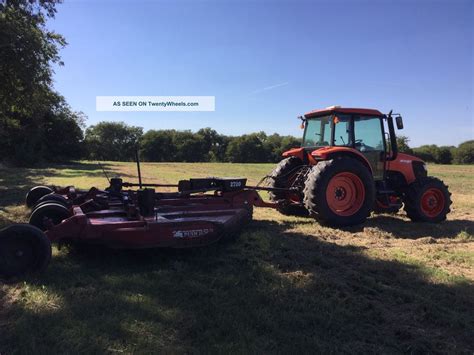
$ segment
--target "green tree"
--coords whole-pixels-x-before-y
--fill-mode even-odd
[[[439,147],[436,145],[424,145],[413,149],[413,153],[420,158],[427,162],[431,162],[435,163],[438,161],[439,151]]]
[[[455,147],[449,146],[441,146],[440,148],[439,146],[438,154],[436,158],[437,163],[442,164],[451,164],[453,160],[452,151],[452,149]]]
[[[413,154],[413,150],[409,147],[409,144],[408,144],[410,140],[407,136],[401,135],[396,137],[398,151],[401,152],[411,154]]]
[[[261,134],[253,133],[254,134],[245,135],[238,137],[233,138],[230,142],[227,148],[226,153],[226,159],[231,162],[240,163],[251,163],[262,162],[266,161],[267,156],[267,152],[261,139]]]
[[[24,162],[30,160],[34,161],[51,156],[44,146],[44,135],[43,129],[48,129],[52,125],[47,121],[57,113],[57,107],[64,106],[64,100],[52,90],[52,63],[62,65],[59,55],[59,50],[67,43],[62,36],[46,29],[46,22],[48,18],[53,18],[56,11],[56,5],[60,1],[52,0],[31,1],[27,0],[4,0],[0,5],[0,152],[3,156],[14,157]],[[54,121],[58,122],[59,117],[64,117],[64,109]]]
[[[189,162],[208,161],[224,161],[225,157],[226,148],[229,141],[228,137],[219,134],[214,130],[210,128],[204,128],[195,133],[190,131],[162,130],[157,131],[153,130],[147,132],[143,135],[140,146],[141,154],[144,160],[151,161],[185,161]]]
[[[279,162],[282,158],[282,153],[292,148],[299,147],[301,144],[301,140],[296,138],[292,136],[281,136],[275,133],[266,137],[266,138],[263,142],[266,152],[267,158],[263,161],[270,162]]]
[[[207,150],[208,146],[203,137],[199,135],[195,134],[188,130],[184,131],[175,131],[173,137],[173,143],[176,148],[176,161],[193,162],[206,161],[208,152]]]
[[[173,138],[174,130],[150,130],[145,133],[142,138],[140,144],[140,150],[142,158],[146,161],[159,162],[171,161],[175,161],[176,148],[173,142]]]
[[[136,149],[138,149],[140,139],[143,133],[142,127],[129,126],[122,122],[101,122],[86,129],[85,136],[85,141],[88,151],[90,159],[121,161],[133,161],[135,158]]]
[[[301,139],[291,136],[283,136],[282,139],[280,147],[277,149],[276,153],[277,159],[274,161],[278,161],[282,159],[282,153],[290,149],[300,147],[301,145]]]
[[[454,161],[459,164],[473,164],[474,162],[474,140],[470,140],[460,144],[457,148],[454,155]]]
[[[210,153],[209,154],[209,161],[216,162],[222,162],[226,161],[226,156],[227,148],[232,139],[232,137],[227,136],[223,135],[219,135],[217,142],[213,147]]]
[[[81,112],[73,112],[67,105],[46,117],[42,132],[46,158],[49,161],[53,161],[60,162],[72,159],[79,159],[85,156],[84,135],[83,128],[85,120],[85,115]]]
[[[199,130],[196,134],[203,139],[203,145],[204,155],[201,161],[218,161],[224,159],[225,152],[225,148],[224,146],[225,140],[222,135],[218,134],[214,129],[207,127]]]
[[[268,158],[267,157],[268,161],[270,161],[275,162],[281,160],[281,149],[283,137],[276,133],[271,135],[267,136],[263,143],[266,152],[265,154]]]

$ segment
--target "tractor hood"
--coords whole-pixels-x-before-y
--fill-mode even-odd
[[[403,153],[398,153],[397,158],[391,161],[387,161],[387,170],[389,171],[401,173],[404,177],[407,183],[410,184],[418,178],[427,176],[427,172],[426,165],[423,160],[411,155]]]
[[[387,164],[394,163],[403,164],[403,163],[407,164],[411,164],[414,160],[415,161],[423,163],[425,162],[421,159],[415,156],[404,153],[398,153],[396,159],[392,161],[391,161]]]

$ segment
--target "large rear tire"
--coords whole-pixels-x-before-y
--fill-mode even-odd
[[[303,166],[303,162],[298,157],[288,157],[279,162],[270,175],[271,182],[269,187],[276,188],[287,188],[291,186],[300,168]],[[282,191],[273,191],[269,193],[271,201],[275,202],[284,200],[285,202],[278,207],[278,211],[284,215],[303,216],[308,216],[308,212],[302,203],[301,198],[298,194],[290,193]]]
[[[34,209],[30,216],[29,223],[43,231],[45,231],[51,227],[60,223],[65,219],[69,218],[71,214],[68,208],[60,204],[51,202],[53,203],[49,203],[43,204]]]
[[[432,177],[426,177],[417,180],[409,185],[404,201],[404,209],[411,220],[417,222],[424,222],[437,223],[445,220],[447,215],[450,211],[450,207],[452,203],[450,196],[451,196],[447,186],[439,179]]]
[[[41,230],[33,226],[25,224],[16,224],[0,230],[0,279],[7,281],[20,277],[30,272],[37,273],[44,271],[47,267],[51,258],[51,243]]]
[[[26,202],[27,207],[31,208],[32,207],[37,203],[40,198],[53,192],[55,192],[50,187],[44,186],[38,186],[34,187],[27,193],[25,202]]]
[[[349,157],[339,157],[334,159],[320,162],[313,167],[306,180],[304,192],[304,203],[311,216],[315,217],[318,221],[331,226],[345,226],[356,225],[364,222],[369,215],[374,204],[375,196],[375,189],[373,177],[369,170],[364,164],[357,160]]]

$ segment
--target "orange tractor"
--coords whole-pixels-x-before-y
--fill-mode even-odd
[[[408,216],[412,221],[428,222],[439,222],[445,220],[451,204],[450,194],[446,185],[439,179],[427,176],[426,164],[419,158],[398,152],[394,124],[394,119],[398,130],[403,128],[402,117],[398,114],[385,114],[373,109],[342,108],[337,105],[323,109],[312,111],[300,117],[304,133],[301,147],[292,149],[283,153],[284,159],[276,166],[269,177],[269,186],[276,189],[270,193],[271,200],[278,203],[278,209],[282,214],[297,215],[310,215],[322,222],[334,226],[344,226],[362,223],[372,212],[395,213],[403,206]]]

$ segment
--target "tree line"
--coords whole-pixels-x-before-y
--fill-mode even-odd
[[[268,135],[263,132],[254,133],[237,136],[229,136],[223,135],[210,128],[204,128],[194,132],[187,130],[183,131],[173,130],[150,130],[144,133],[141,127],[130,126],[122,122],[101,122],[86,129],[84,143],[86,148],[81,150],[85,152],[85,159],[127,161],[135,160],[135,153],[138,149],[142,161],[157,162],[223,162],[246,163],[275,162],[279,161],[283,152],[287,150],[301,145],[301,139],[291,136],[284,136],[277,134]],[[415,148],[410,148],[408,136],[398,136],[397,141],[399,151],[415,155],[428,162],[443,164],[474,164],[474,140],[467,141],[456,147],[450,146],[425,145]]]
[[[282,136],[278,134],[267,135],[263,132],[247,134],[239,136],[229,136],[223,135],[210,128],[204,128],[194,132],[187,130],[182,131],[174,130],[150,130],[143,134],[143,128],[127,125],[122,122],[101,122],[86,129],[84,143],[87,159],[102,160],[130,161],[135,159],[135,151],[139,151],[140,157],[142,161],[159,162],[173,161],[180,162],[227,162],[244,163],[275,162],[281,159],[281,152],[300,145],[300,140],[291,136]]]
[[[399,151],[414,155],[427,162],[441,164],[474,164],[474,140],[469,140],[462,143],[457,146],[438,146],[434,144],[428,145],[423,145],[419,147],[411,148],[409,145],[409,138],[405,136],[400,136],[396,138]]]
[[[127,125],[121,122],[104,122],[85,128],[85,116],[80,112],[74,111],[53,87],[53,65],[63,65],[58,51],[67,44],[63,36],[45,28],[47,21],[55,16],[56,6],[62,0],[2,0],[0,4],[0,161],[17,165],[32,165],[44,162],[60,162],[81,159],[132,161],[138,148],[142,160],[155,162],[170,161],[196,162],[207,161],[245,163],[274,162],[279,160],[283,151],[300,145],[300,139],[276,134],[268,135],[263,132],[247,134],[235,137],[223,135],[210,128],[203,128],[196,132],[171,130],[150,130],[144,133],[142,128]],[[474,163],[474,140],[468,141],[457,146],[441,147],[432,144],[411,149],[407,136],[398,138],[400,150],[417,155],[428,162],[443,163]]]

